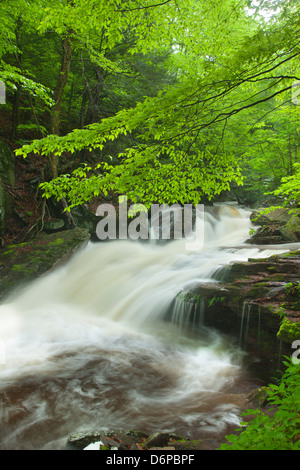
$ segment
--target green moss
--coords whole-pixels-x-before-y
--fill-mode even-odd
[[[7,255],[11,253],[14,253],[14,251],[15,250],[11,249],[7,251],[2,254]]]
[[[293,232],[298,232],[300,229],[300,218],[296,215],[295,215],[287,222],[286,227],[287,229]]]
[[[300,250],[298,250],[294,251],[292,253],[292,251],[281,255],[282,258],[286,258],[291,257],[300,256]]]
[[[177,439],[175,440],[169,441],[169,445],[174,446],[177,450],[181,451],[198,450],[202,447],[203,443],[202,441],[198,440],[189,440],[181,439]]]
[[[72,230],[62,232],[59,234],[41,234],[31,241],[18,244],[12,244],[7,247],[6,250],[0,253],[1,274],[0,277],[0,298],[3,299],[11,291],[38,277],[52,268],[58,262],[64,259],[64,255],[71,255],[76,248],[89,239],[89,231],[76,228]]]
[[[56,239],[56,240],[49,243],[49,245],[53,246],[54,245],[61,244],[65,241],[61,238],[60,238]]]
[[[217,296],[214,296],[213,298],[208,301],[208,306],[209,308],[214,306],[217,303],[221,303],[225,301],[226,299],[226,297],[222,296],[221,297]]]
[[[248,296],[252,298],[257,298],[265,296],[267,284],[266,282],[258,282],[257,284],[253,285],[247,295]]]
[[[277,274],[273,276],[272,277],[272,281],[277,282],[283,282],[285,279],[285,275],[283,274]]]
[[[24,267],[23,265],[13,265],[12,268],[13,271],[23,271]]]
[[[291,343],[296,340],[300,340],[300,323],[298,322],[292,322],[290,321],[286,318],[284,318],[282,322],[279,330],[277,334],[277,337],[281,340],[287,343]]]

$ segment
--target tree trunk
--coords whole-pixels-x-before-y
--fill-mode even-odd
[[[72,52],[72,48],[71,43],[68,38],[64,38],[62,46],[63,46],[63,52],[60,71],[55,90],[54,95],[54,103],[55,103],[51,109],[51,134],[58,135],[60,134],[61,104],[63,95],[67,82],[70,69],[71,60]],[[51,153],[50,158],[50,163],[52,178],[56,178],[58,175],[58,165],[57,156]]]
[[[12,118],[12,138],[14,141],[17,137],[17,130],[19,122],[19,104],[20,90],[19,85],[14,93],[13,98]]]
[[[51,109],[51,134],[60,135],[61,107],[62,100],[69,74],[71,62],[72,52],[72,46],[70,41],[67,36],[63,41],[62,45],[63,49],[60,71],[55,90],[54,95],[54,103],[55,103]],[[53,152],[49,157],[51,173],[53,179],[58,176],[58,157]],[[67,218],[69,222],[72,226],[76,226],[75,225],[73,218],[70,212],[67,210],[67,203],[63,197],[61,201],[63,209],[66,209],[65,212]],[[69,31],[68,36],[72,34],[72,31]]]

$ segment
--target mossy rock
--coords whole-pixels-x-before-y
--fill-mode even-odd
[[[300,238],[300,217],[298,216],[293,216],[286,225],[286,228],[292,232],[295,233],[298,238]]]
[[[60,263],[65,261],[78,249],[89,240],[90,236],[89,232],[84,229],[76,228],[72,230],[67,230],[49,235],[42,233],[31,241],[19,244],[10,245],[1,250],[0,255],[0,299],[2,299],[14,291],[24,286],[29,282],[35,279],[53,269]]]
[[[277,334],[277,337],[284,342],[292,344],[295,340],[300,340],[300,322],[296,321],[290,321],[288,318],[284,318],[282,322],[279,330]]]
[[[248,399],[251,405],[257,407],[262,408],[267,404],[268,394],[269,387],[264,386],[254,390],[249,396]]]

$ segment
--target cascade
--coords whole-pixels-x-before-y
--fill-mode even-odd
[[[195,302],[190,302],[185,298],[184,294],[178,294],[175,298],[171,304],[165,316],[165,320],[173,325],[180,330],[182,334],[193,331],[194,332],[198,332],[204,325],[204,321],[206,302],[206,298],[200,298]]]
[[[249,328],[250,315],[251,311],[251,303],[247,302],[244,302],[242,306],[241,324],[240,329],[239,342],[239,346],[244,348],[245,349],[247,348],[247,344]],[[245,322],[245,326],[244,328],[244,324]]]
[[[200,250],[187,252],[185,240],[173,240],[165,244],[133,242],[129,240],[120,240],[103,243],[90,243],[63,266],[34,282],[24,291],[8,300],[0,306],[0,343],[5,348],[5,361],[0,370],[0,449],[63,449],[69,435],[76,432],[99,428],[112,429],[140,429],[149,432],[168,430],[190,437],[219,436],[239,424],[240,394],[236,392],[236,384],[242,389],[241,351],[231,345],[221,333],[203,327],[204,299],[199,299],[198,314],[192,307],[176,298],[177,293],[197,283],[215,282],[214,273],[232,262],[268,256],[276,252],[271,247],[266,250],[243,243],[249,236],[249,210],[219,204],[209,209],[204,218],[204,247]],[[241,323],[241,343],[246,342],[251,306],[244,305]],[[186,327],[187,321],[193,325],[191,333]]]
[[[260,349],[260,344],[261,328],[261,309],[259,305],[258,307],[258,342],[257,340],[258,348],[258,352]]]

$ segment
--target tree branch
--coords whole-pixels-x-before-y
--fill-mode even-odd
[[[167,0],[161,3],[145,6],[138,7],[130,9],[114,10],[117,12],[129,12],[138,10],[142,10],[162,6],[175,0]]]

